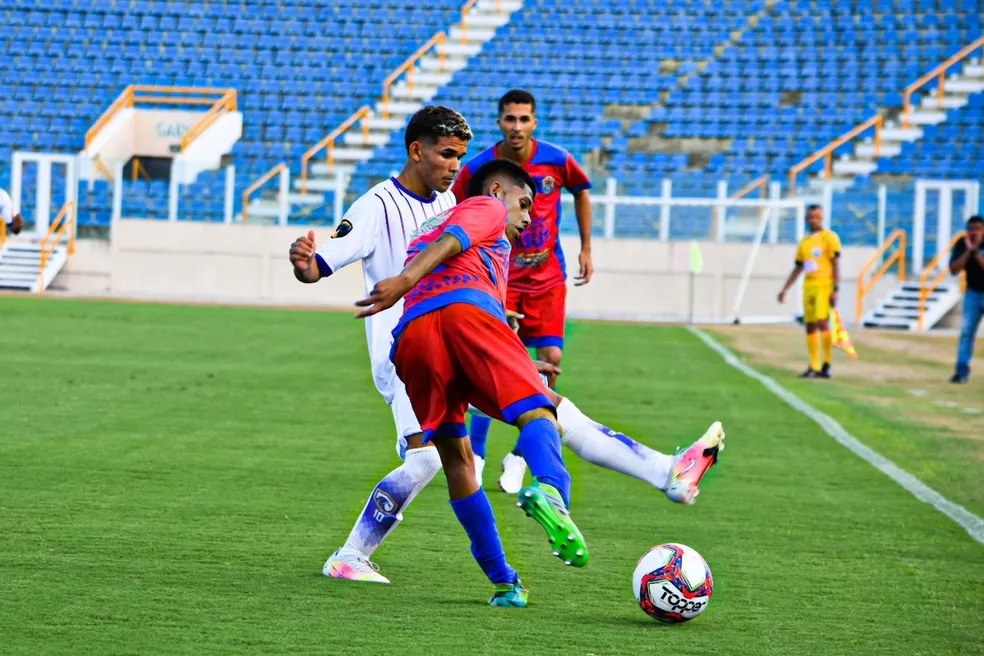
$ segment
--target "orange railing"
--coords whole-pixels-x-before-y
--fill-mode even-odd
[[[741,199],[748,195],[754,191],[758,190],[760,198],[765,196],[767,193],[769,183],[771,179],[770,175],[766,174],[754,180],[731,196],[732,199]]]
[[[895,229],[862,268],[857,277],[857,288],[856,317],[858,325],[862,323],[864,298],[890,269],[898,262],[898,280],[905,280],[906,274],[907,233],[901,229]],[[881,261],[881,265],[871,278],[866,280],[867,273]],[[886,253],[897,242],[897,247],[894,253],[883,260]]]
[[[959,231],[951,240],[947,249],[941,252],[928,263],[920,277],[920,294],[918,318],[918,330],[923,330],[924,318],[926,307],[926,302],[933,291],[951,274],[947,265],[938,271],[942,259],[948,257],[951,250],[965,235],[965,231]],[[965,277],[962,284],[966,284]]]
[[[904,128],[910,127],[911,107],[911,98],[914,92],[921,88],[934,79],[938,79],[936,92],[937,100],[937,107],[941,107],[944,94],[944,84],[947,70],[977,49],[981,49],[984,54],[984,35],[976,40],[939,65],[928,73],[906,87],[903,98],[902,124]]]
[[[440,45],[439,51],[440,69],[443,70],[445,65],[445,53],[446,35],[444,31],[440,31],[431,38],[387,77],[383,85],[383,114],[385,118],[389,118],[390,86],[406,72],[408,89],[412,92],[413,88],[413,77],[416,63],[435,46]]]
[[[39,291],[43,292],[45,288],[44,281],[45,268],[49,260],[62,240],[67,237],[68,254],[73,255],[75,251],[75,237],[76,205],[75,201],[67,201],[50,225],[47,234],[41,241],[39,283]]]
[[[96,135],[120,113],[125,109],[141,104],[196,105],[211,105],[210,109],[182,136],[181,143],[182,151],[225,113],[237,110],[237,94],[236,89],[155,86],[150,85],[129,85],[85,134],[85,147],[89,148]]]
[[[0,220],[0,249],[2,249],[5,243],[6,239],[6,223],[2,220]]]
[[[327,149],[326,162],[330,168],[334,163],[334,155],[335,141],[353,125],[362,118],[363,143],[368,143],[369,129],[368,119],[371,114],[371,106],[363,105],[343,123],[302,155],[301,164],[301,182],[300,187],[301,193],[307,193],[308,168],[310,160],[323,149]]]
[[[228,89],[196,123],[182,136],[181,143],[181,149],[183,153],[193,141],[198,138],[210,127],[226,114],[237,110],[237,92],[233,89]]]
[[[467,21],[468,15],[473,6],[476,4],[477,0],[468,0],[461,10],[461,44],[467,44]],[[496,0],[496,11],[498,12],[501,8],[501,0]]]
[[[275,166],[265,174],[258,179],[242,192],[242,223],[248,223],[248,205],[250,196],[263,185],[271,179],[287,169],[287,165],[282,162]]]
[[[875,131],[874,143],[876,156],[880,154],[881,140],[881,134],[883,126],[883,117],[879,114],[870,118],[826,145],[792,167],[789,174],[789,196],[795,195],[796,181],[798,174],[811,165],[821,159],[825,159],[824,179],[829,179],[832,173],[833,157],[833,151],[862,133],[874,127]]]

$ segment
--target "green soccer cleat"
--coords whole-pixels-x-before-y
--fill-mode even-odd
[[[519,608],[525,608],[528,603],[528,590],[523,587],[519,577],[512,583],[506,583],[494,584],[494,592],[488,603],[492,606]]]
[[[571,518],[560,494],[554,487],[534,481],[533,484],[522,489],[519,494],[518,506],[543,527],[554,550],[553,555],[561,559],[569,566],[584,567],[590,559],[584,537]]]

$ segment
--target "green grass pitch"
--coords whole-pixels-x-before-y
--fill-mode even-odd
[[[665,451],[687,443],[720,418],[728,431],[727,448],[694,507],[677,507],[640,482],[595,468],[566,453],[575,481],[573,512],[591,547],[592,561],[583,571],[564,567],[552,557],[541,530],[494,487],[498,460],[513,444],[511,429],[494,427],[486,479],[511,561],[532,593],[526,610],[488,608],[490,588],[470,555],[465,535],[450,510],[441,476],[411,507],[404,522],[374,558],[394,584],[378,586],[327,580],[319,572],[326,557],[344,538],[373,483],[397,463],[391,415],[372,387],[362,325],[349,316],[319,312],[41,300],[0,297],[0,654],[562,654],[566,656],[636,654],[967,654],[984,652],[984,548],[952,522],[831,440],[816,425],[734,370],[684,329],[594,324],[572,324],[561,387],[588,414]],[[706,556],[716,587],[707,612],[689,624],[663,627],[646,617],[633,602],[630,573],[645,549],[664,540],[686,543]],[[952,461],[953,468],[977,467],[978,476],[957,479],[980,487],[982,462]],[[936,488],[952,498],[975,498],[971,491]],[[849,413],[838,418],[863,440]]]

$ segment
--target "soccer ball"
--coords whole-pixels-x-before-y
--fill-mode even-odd
[[[636,600],[643,611],[658,621],[666,623],[679,623],[688,621],[705,611],[713,590],[713,581],[709,567],[701,555],[690,547],[675,543],[666,543],[651,548],[637,563],[633,577],[633,583]]]

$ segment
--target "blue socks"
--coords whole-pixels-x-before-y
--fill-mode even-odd
[[[516,571],[508,565],[491,506],[485,491],[481,489],[466,498],[450,501],[453,510],[470,539],[473,556],[492,583],[513,583],[517,577]]]
[[[482,458],[486,458],[486,444],[492,420],[491,418],[486,415],[476,411],[472,413],[469,434],[474,454]]]
[[[527,463],[533,476],[541,483],[553,486],[559,491],[565,503],[569,508],[570,500],[571,478],[562,459],[560,434],[555,423],[545,417],[529,422],[520,432],[517,447],[521,452]]]

